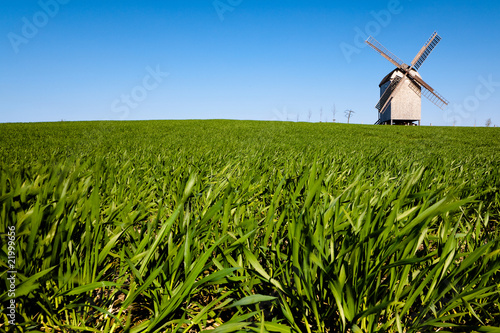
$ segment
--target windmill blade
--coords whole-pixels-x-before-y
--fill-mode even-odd
[[[429,100],[441,109],[444,109],[449,103],[445,98],[436,91],[435,90],[431,91],[427,89],[424,87],[422,87],[422,95],[423,95]]]
[[[367,44],[377,51],[378,52],[385,58],[388,60],[397,67],[399,68],[403,68],[404,62],[389,51],[381,44],[371,36],[364,42]]]
[[[418,76],[410,72],[409,74],[410,78],[417,82],[417,83],[421,85],[421,94],[423,95],[433,103],[440,108],[443,109],[449,104],[449,101],[447,100],[441,95],[436,91],[421,78]]]
[[[421,91],[421,86],[413,80],[412,81],[411,76],[409,81],[410,81],[408,86],[420,97],[421,97],[422,92]]]
[[[430,54],[432,51],[437,45],[440,42],[441,38],[437,33],[438,32],[434,32],[433,34],[425,44],[416,56],[412,62],[411,65],[414,69],[418,71],[418,70]]]
[[[404,80],[406,76],[402,77],[396,76],[393,80],[389,86],[384,92],[382,96],[376,106],[376,107],[379,111],[379,113],[383,113],[391,100],[396,94],[402,85],[402,83]]]
[[[396,76],[382,95],[379,101],[375,107],[380,112],[385,105],[387,101],[399,83],[402,77]]]

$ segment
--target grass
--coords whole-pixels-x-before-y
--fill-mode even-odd
[[[216,332],[260,332],[498,332],[500,324],[500,243],[498,227],[500,214],[500,136],[497,128],[402,127],[214,120],[206,121],[97,122],[0,125],[0,231],[2,235],[0,283],[1,327],[9,330],[6,305],[10,298],[7,292],[7,226],[16,225],[17,330],[53,332],[194,332],[212,329]]]

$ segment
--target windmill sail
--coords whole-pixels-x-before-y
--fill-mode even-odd
[[[387,102],[401,80],[402,78],[398,76],[396,76],[392,82],[390,84],[381,97],[379,101],[376,106],[380,113],[381,112],[387,103]]]
[[[448,105],[449,103],[443,96],[438,93],[420,77],[410,72],[410,77],[414,80],[419,84],[421,85],[422,95],[423,95],[433,103],[437,106],[442,109]]]
[[[444,109],[449,103],[445,98],[434,90],[432,91],[429,90],[424,87],[422,87],[422,95],[423,95],[429,100],[437,106],[442,109]]]
[[[392,90],[388,95],[387,99],[386,100],[381,106],[379,111],[379,115],[384,113],[391,102],[391,101],[397,94],[403,85],[404,84],[402,84],[407,77],[406,74],[403,78],[398,76],[394,78],[395,82],[396,80],[397,82]],[[385,91],[384,94],[385,96]]]
[[[416,83],[412,80],[411,79],[408,86],[409,86],[420,98],[422,93],[421,90],[421,86],[417,83]]]
[[[438,32],[434,32],[433,34],[425,44],[416,56],[412,62],[411,65],[414,69],[418,71],[418,70],[430,54],[432,51],[437,45],[440,42],[441,38],[437,33]]]
[[[378,52],[384,57],[392,63],[398,68],[403,66],[404,62],[389,51],[381,44],[371,36],[370,36],[366,42],[369,45]]]

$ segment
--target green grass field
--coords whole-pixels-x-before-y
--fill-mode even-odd
[[[14,330],[7,305],[15,298],[17,332],[195,332],[211,329],[222,332],[500,332],[500,132],[498,128],[460,128],[365,126],[346,124],[194,120],[190,121],[74,122],[28,124],[0,124],[0,266],[0,330]],[[15,296],[9,295],[9,279],[13,259],[16,273]],[[15,227],[15,241],[9,245],[8,233]]]

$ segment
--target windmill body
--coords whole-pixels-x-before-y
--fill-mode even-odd
[[[421,96],[423,95],[436,105],[442,109],[448,105],[448,101],[438,93],[423,80],[417,71],[442,38],[435,32],[419,52],[411,63],[411,65],[407,65],[384,47],[380,43],[370,36],[366,42],[369,45],[389,61],[396,66],[396,69],[390,72],[381,82],[379,86],[380,90],[380,99],[376,106],[378,113],[378,120],[375,124],[396,124],[413,125],[416,121],[420,126],[421,114]]]
[[[421,88],[417,86],[410,86],[411,82],[400,70],[396,69],[388,74],[381,82],[379,85],[380,89],[380,97],[382,97],[389,87],[397,80],[406,80],[402,84],[402,86],[397,95],[395,95],[385,108],[384,112],[379,113],[379,122],[383,124],[412,124],[416,121],[420,126],[421,114]]]

